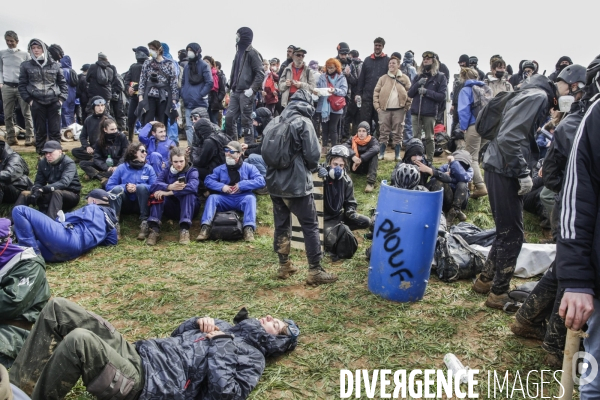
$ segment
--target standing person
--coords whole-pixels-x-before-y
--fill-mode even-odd
[[[400,152],[402,143],[403,123],[406,109],[410,108],[411,99],[407,96],[411,86],[410,79],[399,70],[401,60],[394,53],[390,58],[388,65],[388,72],[379,78],[374,90],[373,100],[373,104],[378,114],[378,118],[380,122],[380,135],[379,139],[380,145],[379,160],[383,160],[387,143],[391,134],[395,153],[395,161],[400,161]]]
[[[382,52],[385,45],[385,40],[379,37],[374,40],[374,51],[369,57],[364,60],[362,70],[358,80],[357,91],[354,95],[356,104],[360,103],[360,120],[365,121],[373,127],[373,121],[375,121],[375,126],[372,131],[376,130],[379,132],[378,116],[376,111],[373,106],[373,93],[378,80],[383,75],[387,73],[389,61],[389,57]]]
[[[14,31],[7,31],[4,36],[8,49],[0,50],[0,87],[3,104],[4,115],[6,131],[6,140],[9,145],[19,145],[15,128],[14,111],[17,102],[18,102],[25,120],[26,138],[25,145],[30,146],[34,145],[34,133],[33,122],[29,103],[23,99],[18,90],[20,73],[20,67],[22,63],[31,60],[31,56],[28,52],[18,49],[17,46],[19,41],[18,36]]]
[[[225,89],[227,92],[227,80],[226,76],[222,70],[221,62],[215,60],[215,66],[217,69],[217,73],[219,78],[219,82]],[[224,105],[222,100],[219,106],[218,110],[213,110],[213,115],[216,119],[216,124],[222,129],[222,124]]]
[[[339,136],[340,121],[343,115],[343,107],[339,107],[335,102],[345,97],[348,89],[346,78],[343,74],[341,64],[337,59],[331,58],[326,61],[326,74],[321,75],[317,84],[317,88],[328,88],[328,96],[323,96],[320,92],[315,90],[315,94],[319,95],[319,99],[316,111],[321,114],[322,140],[323,152],[326,154],[330,139],[332,147],[339,143],[340,135]]]
[[[347,81],[350,75],[351,71],[351,63],[352,59],[350,55],[350,48],[348,44],[344,42],[340,42],[337,47],[337,52],[338,54],[336,58],[341,64],[343,74]],[[338,130],[340,138],[340,141],[346,140],[350,136],[349,131],[345,130],[350,127],[346,123],[346,115],[349,103],[349,99],[352,94],[350,89],[350,85],[348,85],[348,90],[345,97],[346,105],[344,106],[342,116],[339,122],[340,126]]]
[[[297,47],[293,45],[289,45],[287,48],[286,53],[286,60],[283,61],[280,65],[279,69],[277,73],[280,77],[283,73],[283,72],[288,65],[293,62],[293,57],[294,51]]]
[[[262,95],[265,106],[273,115],[276,106],[279,101],[279,94],[277,90],[277,85],[276,80],[279,81],[279,77],[276,73],[276,69],[275,65],[266,60],[267,63],[265,71],[265,76],[263,81],[262,90]],[[314,73],[313,78],[314,80]],[[264,66],[264,60],[263,63]]]
[[[407,51],[404,55],[404,59],[400,68],[403,74],[407,75],[409,77],[411,84],[417,75],[416,69],[413,65],[414,61],[414,55],[411,51]],[[412,120],[410,108],[406,108],[404,127],[403,144],[405,148],[407,144],[413,137]]]
[[[504,92],[510,92],[515,91],[509,81],[509,76],[506,70],[506,64],[504,60],[500,58],[495,58],[491,63],[491,72],[486,75],[484,81],[492,90],[494,97],[499,93]]]
[[[236,33],[236,47],[237,51],[232,65],[232,69],[230,77],[230,101],[226,116],[226,127],[227,135],[234,140],[238,136],[235,130],[237,120],[241,115],[242,125],[242,135],[248,143],[253,142],[254,140],[251,115],[253,110],[253,104],[256,94],[261,89],[264,76],[264,72],[262,66],[262,57],[258,51],[252,47],[253,31],[247,27],[241,27]]]
[[[570,57],[566,56],[561,56],[563,57],[560,57],[555,66],[555,71],[547,77],[551,80],[551,81],[556,82],[558,81],[558,77],[561,72],[564,68],[573,64],[573,62]]]
[[[315,86],[314,76],[311,71],[305,63],[304,58],[307,53],[304,49],[297,47],[293,54],[293,62],[291,63],[284,69],[283,74],[279,76],[279,91],[281,95],[281,103],[284,109],[287,105],[290,97],[299,89],[303,89],[312,92]]]
[[[267,171],[266,184],[273,203],[273,212],[275,229],[273,247],[279,258],[278,278],[286,279],[298,271],[289,258],[291,246],[292,223],[291,214],[295,215],[300,223],[305,242],[306,255],[309,266],[309,270],[306,282],[311,285],[327,284],[337,281],[337,277],[326,272],[321,265],[322,255],[316,209],[312,192],[313,187],[311,170],[317,168],[320,157],[320,148],[317,137],[312,124],[311,118],[314,111],[311,94],[303,90],[298,90],[292,97],[281,117],[289,122],[289,131],[292,148],[291,154],[298,154],[287,168],[279,169],[268,166]],[[263,155],[269,150],[266,140],[263,144]]]
[[[356,50],[351,50],[349,54],[351,58],[350,67],[350,72],[346,76],[347,81],[349,86],[349,90],[346,99],[347,103],[344,124],[344,132],[350,136],[355,133],[360,122],[360,109],[356,103],[352,94],[357,92],[358,80],[362,71],[363,62],[359,57],[359,52]]]
[[[167,59],[163,56],[164,50],[160,42],[155,40],[148,44],[149,51],[151,58],[143,63],[138,90],[138,98],[139,102],[136,114],[140,120],[144,125],[155,120],[167,124],[170,117],[174,121],[177,117],[175,110],[179,97],[179,92],[175,65],[171,60]]]
[[[490,143],[485,153],[482,166],[485,171],[485,179],[492,212],[496,226],[497,234],[482,271],[473,285],[473,290],[482,294],[489,293],[485,305],[492,308],[502,309],[509,300],[508,292],[519,254],[524,240],[523,217],[522,211],[524,195],[530,191],[533,185],[530,170],[531,156],[537,149],[534,138],[536,131],[545,121],[551,108],[558,102],[556,86],[543,75],[535,75],[522,84],[522,89],[505,105],[497,136]]]
[[[89,96],[87,90],[87,85],[86,76],[88,71],[90,67],[90,64],[84,64],[81,68],[82,73],[78,75],[78,82],[76,90],[76,94],[80,104],[81,113],[79,122],[82,126],[86,119],[89,115],[87,112],[87,107],[89,100]]]
[[[20,64],[18,91],[22,99],[31,106],[32,117],[34,121],[36,153],[43,156],[43,147],[48,138],[60,142],[61,138],[60,130],[61,124],[60,110],[63,102],[68,98],[68,88],[59,64],[52,61],[44,42],[38,39],[33,39],[29,42],[28,49],[31,59]]]
[[[186,48],[188,59],[188,63],[184,69],[182,78],[181,97],[183,101],[185,109],[186,131],[186,139],[189,147],[191,147],[193,140],[193,122],[191,119],[191,111],[196,108],[200,107],[209,110],[209,92],[214,88],[213,75],[211,72],[211,68],[202,58],[201,54],[202,50],[199,44],[193,42],[188,44]]]
[[[478,76],[478,80],[482,82],[485,77],[485,73],[477,67],[478,65],[478,58],[475,56],[470,56],[469,59],[469,64],[468,66],[476,71],[477,71]]]
[[[100,127],[101,122],[106,118],[111,118],[106,107],[106,101],[100,96],[96,96],[91,98],[86,108],[86,111],[89,116],[86,119],[83,124],[79,139],[81,144],[81,147],[71,149],[71,153],[76,160],[83,161],[81,160],[89,161],[93,159],[94,146],[101,132]]]
[[[77,95],[77,87],[78,79],[76,73],[72,68],[71,56],[65,55],[61,58],[60,63],[68,89],[68,96],[66,101],[62,103],[61,114],[62,126],[64,129],[75,122],[75,110]]]
[[[219,73],[214,60],[211,56],[205,56],[204,60],[209,64],[213,81],[213,85],[208,96],[208,111],[211,123],[218,124],[218,120],[217,115],[221,112],[222,104],[226,94],[226,79],[224,75]]]
[[[91,65],[86,76],[86,80],[88,84],[87,89],[89,97],[100,96],[108,103],[112,97],[112,88],[114,79],[116,79],[117,72],[115,67],[110,64],[107,57],[103,52],[98,53],[98,58],[97,62]]]
[[[136,123],[138,119],[136,113],[137,107],[139,103],[139,83],[141,76],[143,65],[149,57],[149,50],[143,46],[139,46],[132,49],[135,54],[136,62],[130,66],[129,70],[125,73],[124,80],[125,89],[126,93],[129,97],[128,120],[127,118],[128,125],[127,127],[129,140],[132,143],[134,135]]]
[[[412,120],[412,124],[417,137],[420,138],[422,130],[426,133],[424,143],[426,151],[426,157],[430,164],[433,162],[434,145],[434,127],[436,122],[436,118],[440,105],[445,105],[447,89],[447,79],[445,75],[439,71],[439,62],[435,57],[435,53],[428,51],[423,53],[423,60],[418,70],[418,74],[413,81],[408,96],[413,99],[411,107]]]
[[[460,73],[464,68],[468,68],[469,56],[466,54],[464,54],[459,57],[458,66],[459,64],[459,73],[454,75],[453,88],[450,96],[451,98],[451,106],[450,113],[452,117],[452,122],[450,130],[450,134],[454,134],[457,125],[459,121],[458,110],[458,98],[461,90],[464,86],[464,80],[461,80]]]

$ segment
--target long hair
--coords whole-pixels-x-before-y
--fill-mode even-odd
[[[129,163],[136,160],[138,151],[141,147],[145,147],[142,143],[138,142],[139,143],[133,143],[128,146],[127,151],[125,157],[125,162]]]
[[[98,146],[103,149],[106,147],[106,137],[107,133],[106,131],[111,124],[115,124],[116,126],[116,123],[110,116],[106,115],[104,115],[101,120],[99,127],[100,131],[99,136],[97,142]]]
[[[328,66],[335,66],[336,70],[337,73],[340,74],[342,73],[342,69],[340,61],[334,58],[331,58],[326,61],[325,65],[326,69]]]
[[[432,76],[434,76],[438,73],[440,65],[439,61],[435,58],[433,58],[432,61],[433,61],[430,71]],[[424,67],[423,63],[421,63],[418,69],[418,74],[422,74],[424,71]]]
[[[468,81],[466,80],[478,79],[478,75],[477,71],[471,68],[463,67],[462,66],[460,73],[460,79],[464,82]]]
[[[216,68],[215,62],[213,58],[213,57],[207,55],[203,57],[203,60],[208,61],[209,65],[213,68]]]

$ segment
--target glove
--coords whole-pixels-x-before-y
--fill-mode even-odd
[[[427,80],[427,78],[421,78],[418,82],[419,86],[424,86],[426,84]]]
[[[317,173],[319,178],[323,178],[327,177],[328,173],[327,169],[321,166],[320,168],[319,166]]]
[[[250,98],[254,93],[252,89],[251,88],[244,91],[245,96]]]
[[[47,186],[42,187],[41,189],[44,194],[47,194],[52,192],[51,187],[47,185]]]
[[[423,96],[424,95],[427,93],[427,89],[423,87],[420,87],[418,90],[419,94]]]
[[[518,191],[518,195],[524,195],[530,192],[533,186],[532,178],[530,176],[526,176],[526,177],[517,179],[519,180],[520,190]]]
[[[65,214],[64,214],[63,210],[59,210],[57,214],[57,218],[59,222],[65,222],[66,220]]]
[[[28,205],[34,206],[37,204],[37,200],[41,192],[38,190],[33,190],[28,198]]]

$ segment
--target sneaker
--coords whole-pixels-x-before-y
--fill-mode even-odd
[[[298,272],[298,268],[294,267],[292,264],[291,260],[289,260],[284,264],[279,264],[279,269],[277,275],[278,279],[286,279],[297,272]]]
[[[246,226],[243,230],[243,237],[244,241],[248,242],[252,242],[255,240],[254,235],[254,231],[252,227],[250,226]]]
[[[17,138],[13,137],[14,138],[9,138],[7,139],[7,143],[11,146],[19,146],[20,144],[20,143]]]
[[[322,268],[311,268],[308,273],[306,280],[307,285],[316,285],[335,283],[338,279],[336,275],[328,273]]]
[[[268,195],[269,193],[268,189],[265,185],[264,187],[254,190],[254,193],[257,195]]]
[[[152,246],[156,245],[157,242],[160,236],[159,233],[152,229],[150,229],[146,242],[147,245]]]
[[[185,229],[181,229],[180,231],[179,240],[179,244],[186,245],[190,243],[190,235],[189,230]]]
[[[459,221],[464,222],[467,220],[467,216],[461,211],[459,209],[457,216],[459,220]]]
[[[504,310],[505,305],[508,303],[515,303],[509,296],[507,292],[497,295],[492,292],[490,292],[486,301],[485,304],[488,307],[501,310]]]
[[[485,183],[478,183],[480,184],[475,184],[475,189],[470,196],[470,198],[476,199],[482,197],[487,196],[488,192]]]
[[[149,230],[147,221],[142,221],[142,223],[140,225],[140,231],[137,237],[137,240],[143,240],[147,238],[149,233]]]
[[[540,340],[544,340],[545,335],[546,331],[545,327],[541,325],[536,325],[532,324],[527,321],[522,322],[516,317],[514,321],[510,324],[510,328],[512,332],[516,335],[521,337],[535,339]]]
[[[368,183],[365,188],[364,192],[366,193],[370,193],[373,192],[374,188],[373,184]]]
[[[201,230],[199,234],[196,239],[196,241],[202,241],[207,240],[210,236],[211,226],[209,225],[204,224],[203,226],[202,224]]]
[[[486,294],[490,293],[491,288],[493,284],[493,281],[489,280],[491,281],[486,282],[482,280],[480,275],[478,275],[472,286],[472,290],[478,293],[482,294]]]
[[[380,154],[378,156],[378,160],[383,160],[384,159],[384,155]]]

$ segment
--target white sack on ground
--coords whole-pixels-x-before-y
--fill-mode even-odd
[[[556,254],[556,244],[540,244],[524,243],[518,258],[515,272],[515,276],[521,278],[529,278],[543,273],[547,270],[554,259]],[[485,247],[477,245],[471,245],[471,247],[479,251],[487,257],[491,247]]]

